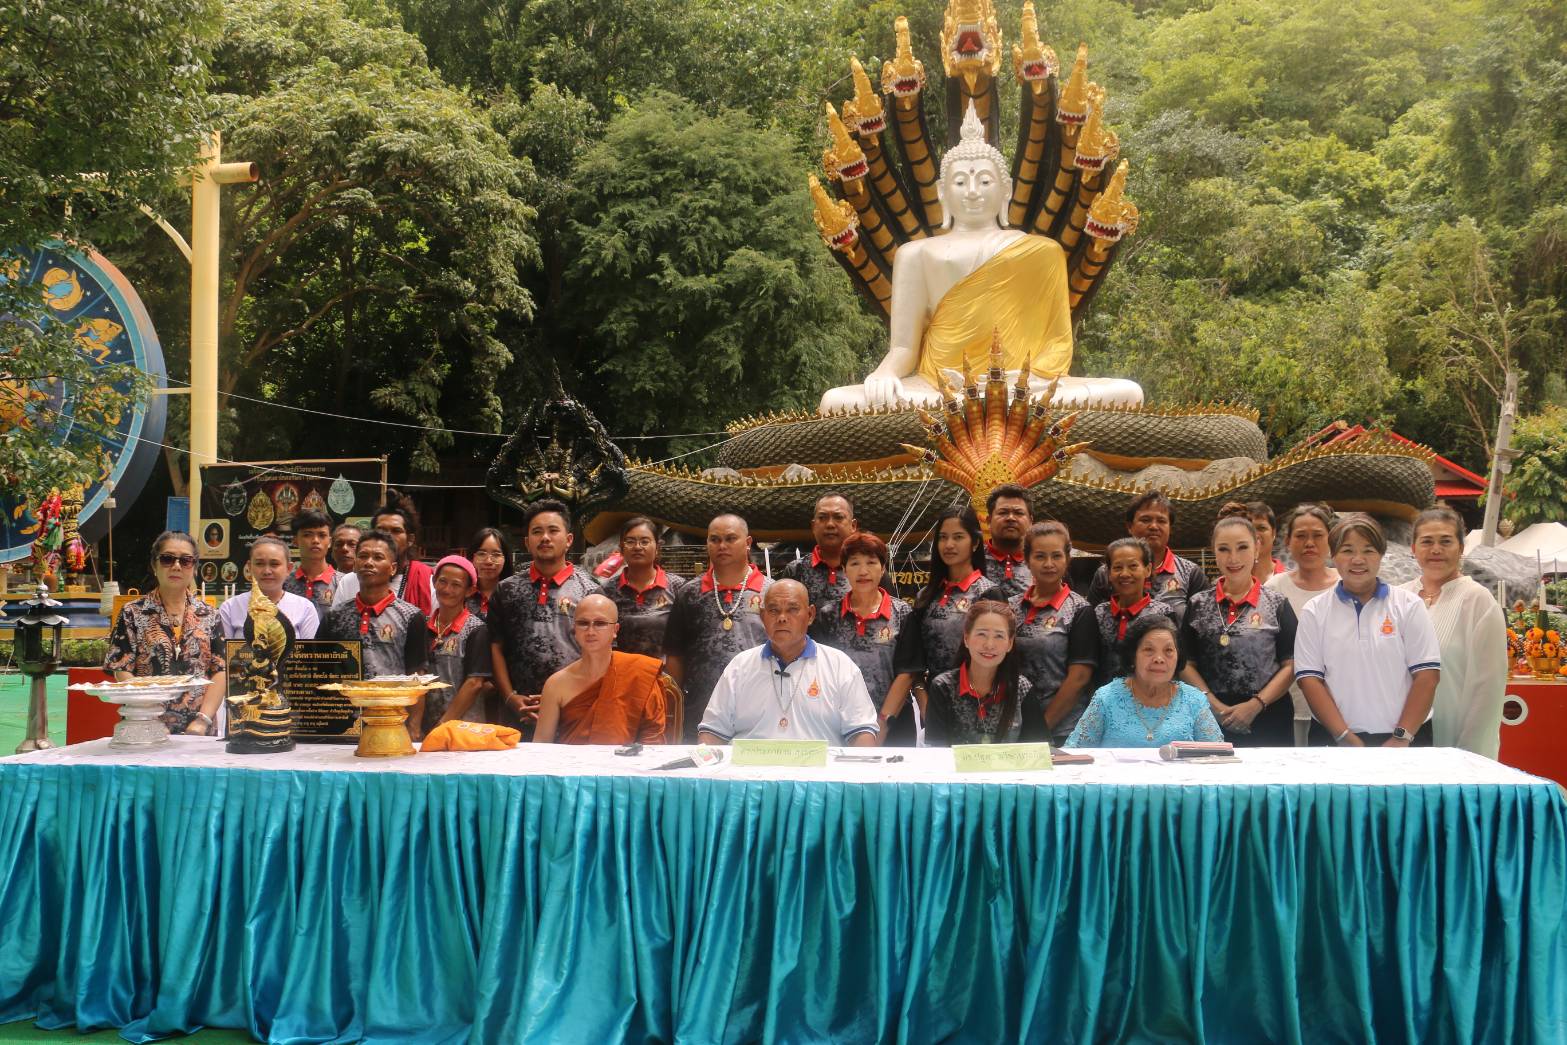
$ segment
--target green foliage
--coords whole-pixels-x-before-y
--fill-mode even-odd
[[[1544,298],[1517,303],[1502,282],[1492,253],[1477,225],[1469,221],[1436,229],[1424,239],[1399,243],[1381,274],[1383,282],[1376,295],[1394,369],[1406,376],[1404,389],[1391,404],[1403,427],[1442,437],[1437,445],[1447,446],[1471,460],[1483,461],[1494,431],[1508,368],[1538,374],[1550,371],[1556,351],[1549,340],[1558,306]]]
[[[61,668],[78,667],[102,668],[107,652],[107,639],[65,639],[61,645]],[[14,656],[14,643],[8,639],[0,641],[0,667],[12,665]]]
[[[1114,296],[1098,308],[1079,339],[1079,364],[1086,374],[1136,375],[1150,401],[1169,404],[1223,400],[1253,404],[1261,413],[1261,424],[1275,446],[1291,443],[1341,417],[1375,418],[1393,380],[1361,288],[1350,281],[1337,282],[1322,293],[1290,292],[1256,300],[1228,296],[1218,282],[1189,279],[1170,281],[1144,273],[1118,282]]]
[[[1519,455],[1503,482],[1503,514],[1521,528],[1532,523],[1567,520],[1567,409],[1553,406],[1539,414],[1519,419],[1515,425],[1512,444]]]
[[[656,93],[610,122],[604,140],[587,154],[578,170],[580,195],[571,237],[574,260],[568,273],[569,310],[580,319],[578,371],[593,384],[588,400],[622,432],[678,432],[709,427],[718,419],[776,408],[813,405],[822,388],[851,379],[884,333],[859,305],[810,224],[803,170],[782,138],[757,128],[741,113],[723,109],[709,116],[688,101]]]
[[[339,0],[240,0],[229,5],[223,43],[214,56],[218,109],[229,155],[258,162],[265,174],[257,188],[235,192],[225,231],[232,248],[233,274],[221,314],[222,390],[271,401],[430,426],[499,429],[502,415],[495,382],[512,357],[494,332],[502,313],[526,318],[532,305],[518,272],[538,259],[523,193],[532,173],[469,98],[444,84],[425,62],[421,45],[389,15],[362,1],[354,19]],[[386,431],[322,433],[305,418],[271,409],[265,426],[248,427],[240,436],[236,457],[295,453],[309,430],[314,451],[384,449],[399,445]],[[428,430],[405,442],[415,467],[435,468],[435,450],[450,438]]]
[[[216,26],[216,0],[75,0],[67,5],[41,0],[0,0],[0,224],[7,246],[34,247],[59,236],[74,240],[134,221],[134,202],[155,195],[193,160],[208,119],[206,57]]]

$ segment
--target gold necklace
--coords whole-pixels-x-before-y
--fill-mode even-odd
[[[1147,740],[1153,742],[1155,733],[1168,716],[1173,705],[1173,689],[1162,705],[1162,712],[1151,726],[1141,710],[1145,706],[1128,681],[1128,689],[1133,697],[1133,711],[1139,720],[1140,724],[1144,726]]]
[[[1423,578],[1420,587],[1420,596],[1427,607],[1432,606],[1436,600],[1437,602],[1441,595],[1442,587],[1457,577],[1441,582],[1433,593],[1427,594],[1426,586]]]

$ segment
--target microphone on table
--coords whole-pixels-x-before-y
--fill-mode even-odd
[[[1161,759],[1168,761],[1177,761],[1197,758],[1234,757],[1234,748],[1230,742],[1192,741],[1173,741],[1159,748]]]
[[[699,745],[688,755],[651,768],[656,771],[714,766],[722,762],[724,757],[722,751],[705,745]]]

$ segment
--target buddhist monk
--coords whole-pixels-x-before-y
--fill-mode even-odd
[[[621,745],[637,742],[647,744],[662,743],[665,738],[667,706],[679,697],[672,680],[663,673],[659,659],[617,651],[613,647],[619,629],[618,610],[613,600],[599,593],[585,596],[574,609],[574,632],[582,656],[550,676],[543,686],[534,741],[576,744]]]

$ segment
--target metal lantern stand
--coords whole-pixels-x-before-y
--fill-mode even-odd
[[[15,751],[19,754],[54,747],[49,738],[47,700],[47,677],[59,669],[62,655],[62,632],[68,619],[58,612],[62,605],[51,599],[47,585],[40,582],[36,597],[23,603],[24,615],[16,621],[14,628],[15,661],[22,672],[31,679],[31,694],[26,737]]]

